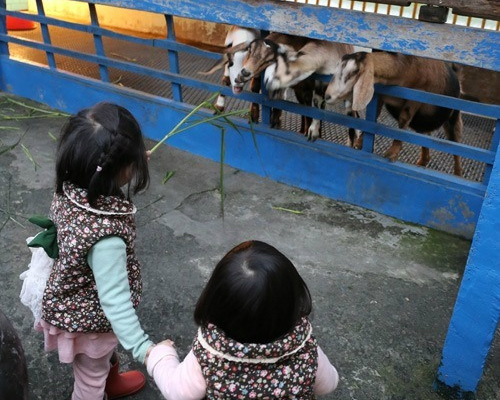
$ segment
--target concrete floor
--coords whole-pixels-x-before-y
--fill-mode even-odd
[[[441,398],[431,390],[449,321],[470,245],[469,241],[410,224],[226,167],[224,179],[226,194],[223,219],[220,214],[219,181],[219,165],[164,145],[155,153],[150,163],[152,180],[147,193],[136,196],[138,229],[137,252],[143,266],[144,294],[139,313],[144,328],[155,341],[172,337],[182,354],[187,353],[195,332],[192,316],[194,305],[213,267],[226,251],[243,240],[258,239],[274,245],[292,260],[309,286],[314,301],[313,324],[318,341],[340,373],[341,379],[338,389],[326,399],[381,399],[431,400]],[[47,214],[53,190],[55,142],[51,137],[58,135],[65,118],[32,118],[9,120],[4,116],[27,115],[27,109],[10,103],[0,95],[0,150],[15,143],[26,132],[16,147],[0,155],[0,267],[3,273],[0,283],[0,304],[3,311],[11,320],[23,342],[29,373],[30,399],[61,400],[70,396],[72,384],[71,366],[59,364],[57,354],[44,354],[42,336],[33,330],[31,312],[18,301],[21,284],[19,274],[26,269],[30,255],[24,239],[38,230],[25,220],[31,214]],[[477,394],[478,399],[491,400],[500,398],[500,342],[497,334]],[[146,388],[130,400],[161,399],[150,379]],[[132,361],[131,356],[121,349],[123,367],[144,368]],[[167,171],[175,171],[175,175],[163,186],[162,179]],[[37,167],[30,161],[21,144],[31,153]],[[301,211],[297,214],[277,209],[279,207]]]

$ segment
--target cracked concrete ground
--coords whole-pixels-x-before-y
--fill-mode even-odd
[[[469,241],[417,226],[226,167],[224,181],[226,193],[223,220],[220,215],[219,164],[164,145],[155,153],[150,163],[152,180],[147,192],[134,198],[139,210],[137,216],[138,228],[137,251],[143,266],[144,294],[139,313],[144,328],[155,341],[172,338],[182,354],[187,353],[195,331],[192,315],[195,303],[212,268],[227,250],[243,240],[258,239],[274,245],[292,260],[309,286],[314,301],[313,324],[318,341],[340,373],[341,379],[338,389],[326,399],[355,399],[430,400],[441,398],[431,390],[453,306],[470,245]],[[30,256],[24,239],[38,230],[25,220],[31,214],[47,214],[53,190],[55,142],[52,137],[58,135],[65,118],[32,118],[9,120],[2,117],[0,133],[0,149],[13,144],[26,132],[19,145],[0,155],[0,264],[3,273],[0,282],[0,304],[3,311],[11,320],[22,340],[28,364],[30,399],[51,400],[68,398],[72,386],[71,367],[59,363],[56,353],[44,354],[42,336],[33,330],[31,312],[18,301],[21,284],[19,274],[26,269]],[[500,398],[500,342],[497,334],[477,394],[478,399],[491,400]],[[1,113],[5,116],[27,114],[26,108],[6,102],[6,97],[0,95]],[[130,400],[161,399],[150,378],[146,388]],[[122,348],[121,357],[124,368],[142,368]],[[164,186],[161,181],[168,170],[176,172]],[[290,213],[282,208],[301,212]],[[28,157],[29,152],[37,166]]]

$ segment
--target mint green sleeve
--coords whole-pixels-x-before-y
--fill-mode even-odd
[[[122,238],[115,236],[110,236],[100,240],[92,247],[87,256],[87,260],[93,272],[101,306],[115,333],[121,345],[127,350],[131,351],[134,359],[143,362],[148,348],[153,344],[143,330],[131,301],[131,294],[126,267],[126,244]]]

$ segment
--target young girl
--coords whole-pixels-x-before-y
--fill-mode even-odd
[[[312,306],[309,290],[291,262],[274,247],[260,241],[249,241],[240,244],[227,253],[217,265],[197,303],[194,316],[199,328],[190,352],[181,364],[172,342],[167,340],[152,348],[147,358],[147,368],[164,396],[170,400],[221,399],[283,398],[290,399],[314,399],[316,395],[326,394],[334,390],[338,382],[338,374],[318,345],[312,333],[312,327],[308,319]]]
[[[123,374],[118,374],[118,365],[114,350],[119,341],[125,349],[132,351],[135,359],[143,362],[147,349],[153,344],[141,328],[135,309],[139,304],[142,288],[140,265],[134,251],[135,227],[134,216],[136,209],[129,199],[131,185],[134,193],[146,188],[149,182],[147,156],[140,128],[134,117],[123,107],[107,103],[100,103],[71,117],[63,129],[57,150],[56,173],[56,191],[51,206],[50,213],[56,227],[59,252],[44,291],[42,306],[42,320],[38,328],[44,332],[46,352],[57,349],[61,363],[73,363],[74,379],[73,400],[96,400],[117,398],[136,392],[145,385],[145,377],[138,371],[130,371]],[[127,197],[120,189],[127,184]]]

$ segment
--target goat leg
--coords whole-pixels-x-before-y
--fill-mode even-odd
[[[421,154],[419,159],[416,164],[416,165],[424,167],[427,166],[430,160],[430,156],[429,149],[425,147],[422,147],[421,150]]]
[[[400,112],[398,120],[398,125],[400,129],[407,129],[410,124],[413,117],[418,110],[422,103],[411,101],[406,101],[403,107]],[[398,140],[394,140],[391,146],[384,155],[385,158],[389,159],[389,161],[394,162],[398,159],[399,154],[402,148],[402,141]]]
[[[361,149],[363,144],[363,138],[362,131],[358,130],[354,128],[349,128],[348,131],[348,143],[349,147],[352,147],[356,149]],[[358,118],[360,117],[358,112],[356,111],[351,110],[347,112],[347,115],[353,117]]]
[[[221,94],[217,97],[217,98],[214,104],[215,109],[217,110],[215,113],[216,115],[217,111],[221,113],[224,112],[225,106],[225,95]],[[223,76],[221,80],[221,84],[228,87],[231,86],[231,83],[229,75],[229,70],[227,66],[227,64],[225,67]]]
[[[461,139],[463,124],[461,114],[459,110],[454,110],[448,121],[446,121],[443,127],[448,139],[459,143]],[[454,174],[458,176],[462,176],[461,158],[457,155],[453,155],[454,159]]]
[[[255,103],[252,103],[250,109],[250,121],[254,123],[258,123],[259,121],[260,112],[259,108],[259,104]],[[250,87],[251,92],[255,93],[259,93],[261,89],[261,81],[260,76],[259,76],[251,78]]]

